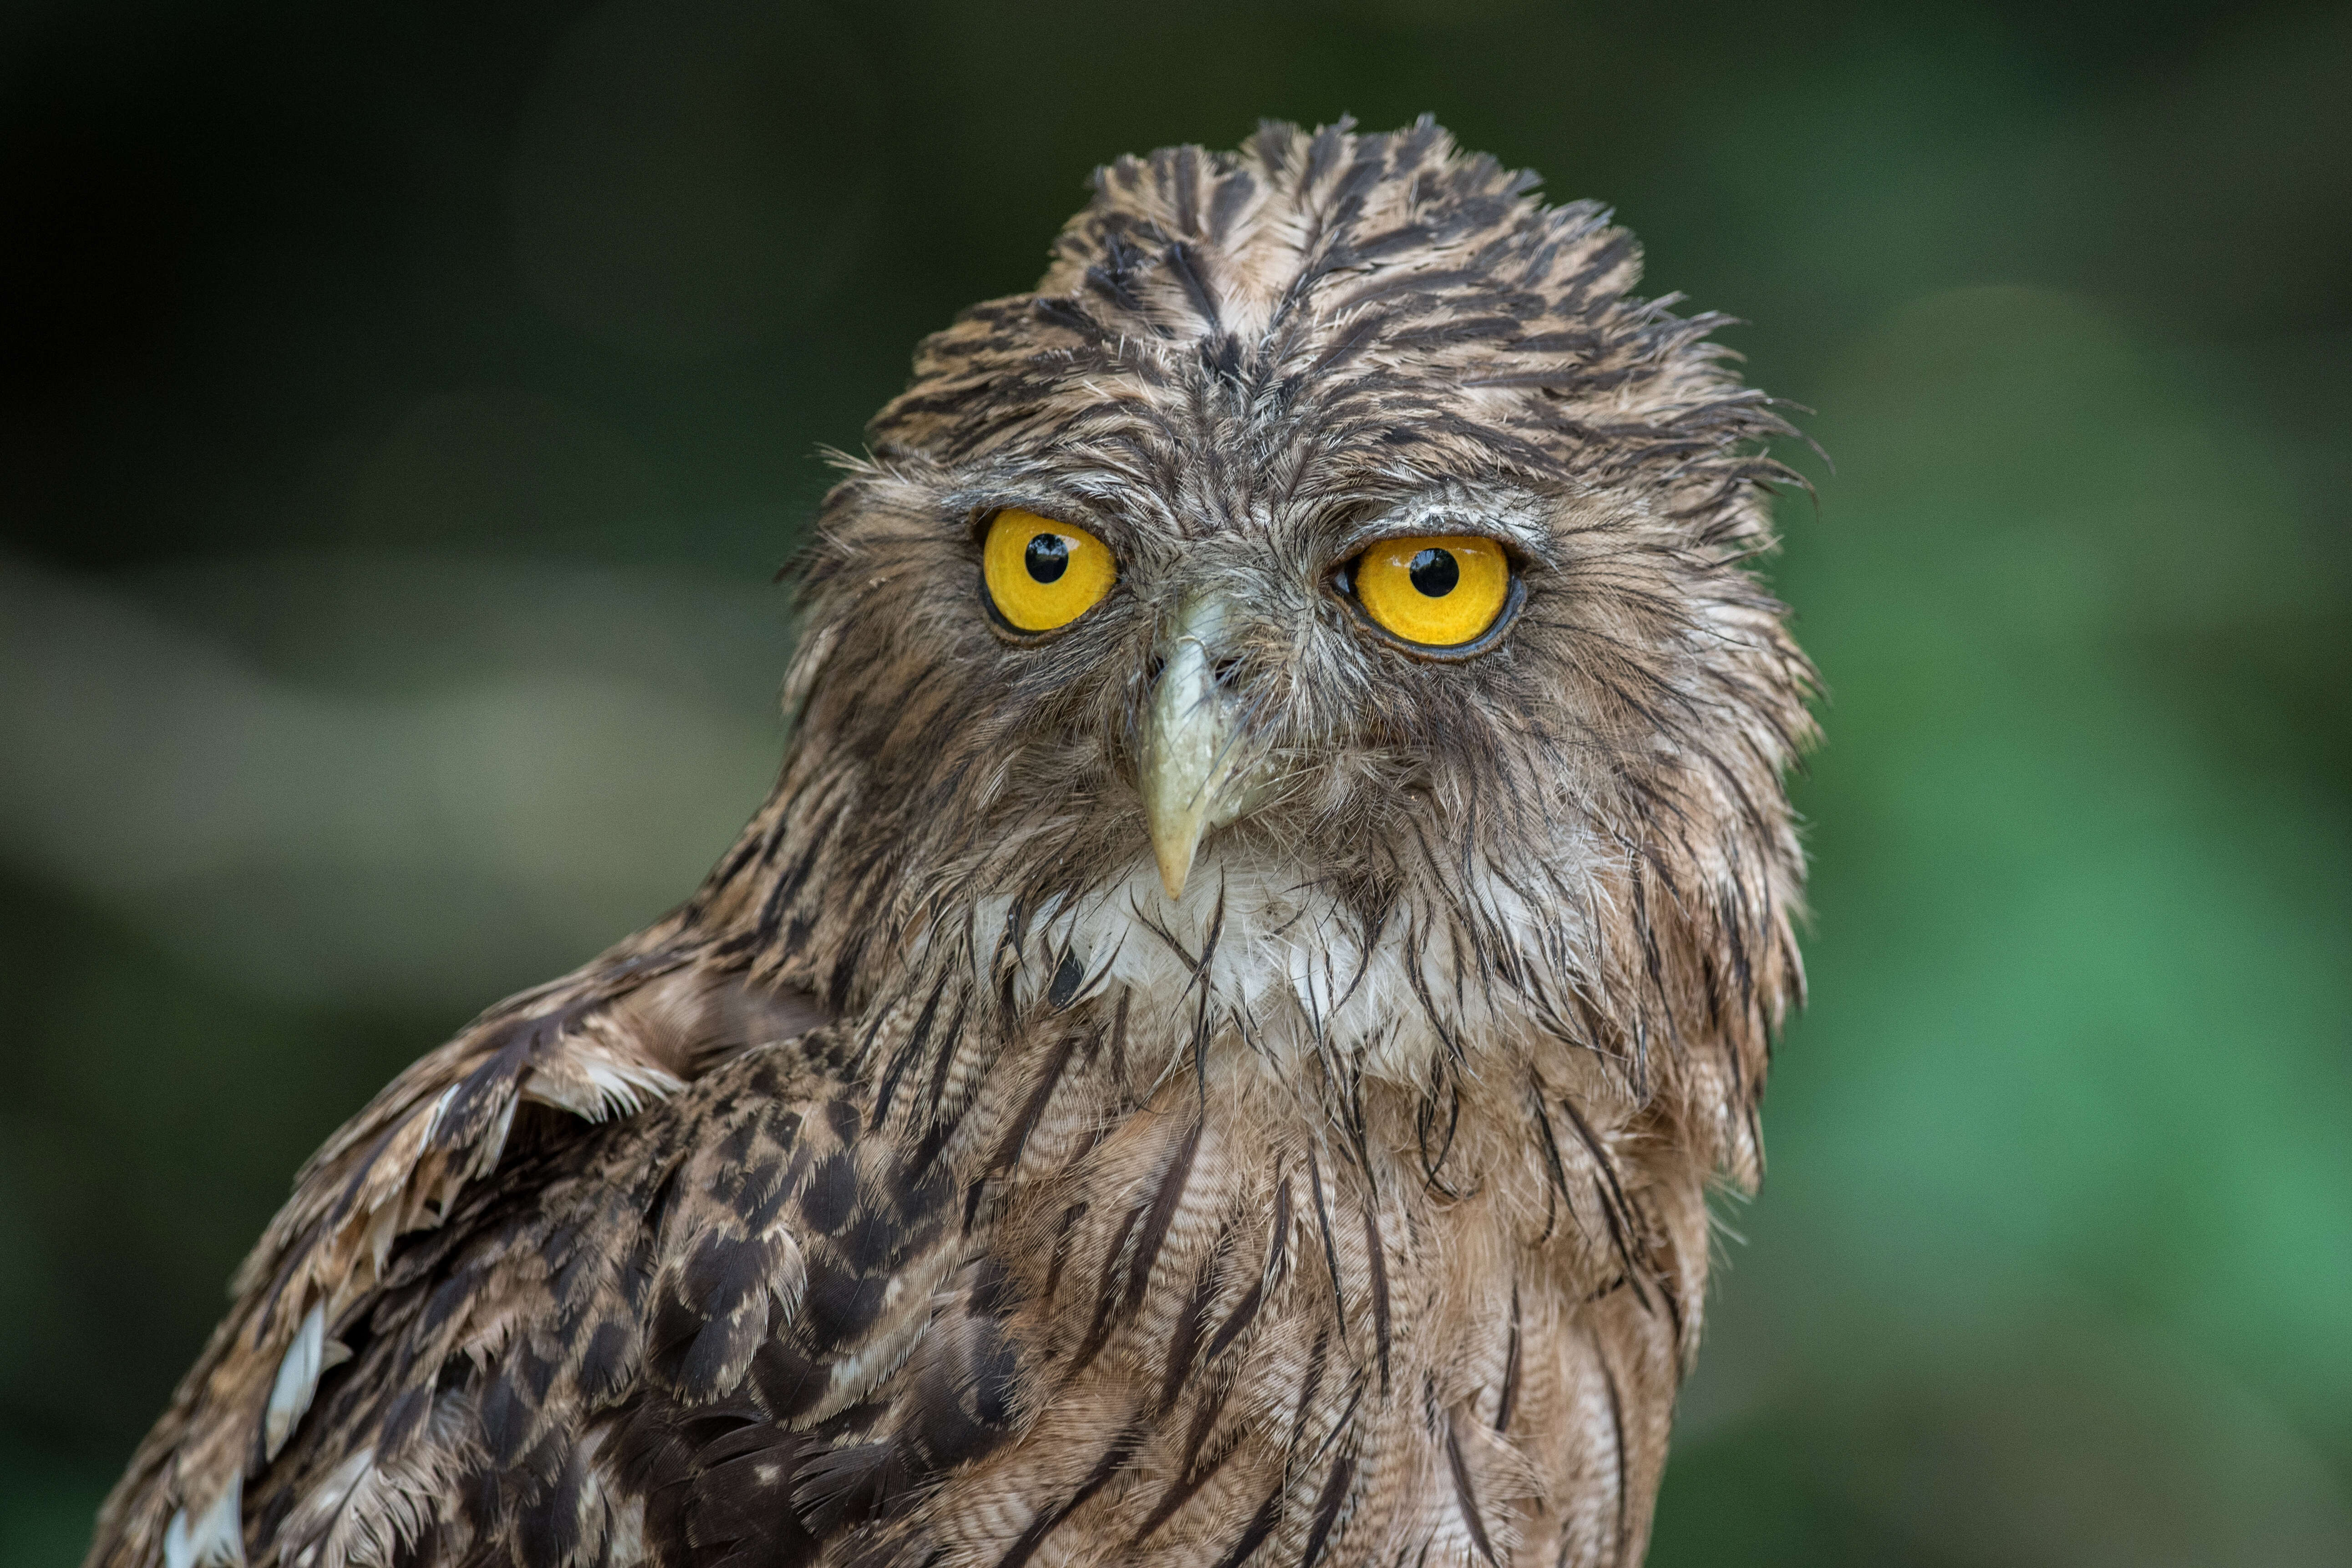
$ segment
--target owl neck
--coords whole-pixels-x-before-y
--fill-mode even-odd
[[[1372,1082],[1413,1095],[1444,1095],[1464,1068],[1561,1047],[1525,995],[1525,964],[1497,967],[1496,942],[1456,925],[1403,917],[1368,921],[1296,866],[1250,861],[1208,846],[1181,899],[1171,900],[1143,854],[1079,892],[961,891],[912,876],[896,824],[868,809],[856,769],[819,767],[795,754],[772,796],[677,919],[684,935],[769,984],[813,994],[855,1033],[860,1070],[888,1077],[898,1046],[897,1077],[972,1076],[1071,1029],[1113,1032],[1129,1093],[1147,1098],[1155,1085],[1215,1073],[1290,1092],[1308,1082]]]
[[[1659,1099],[1744,1185],[1759,1172],[1754,1111],[1765,1072],[1767,1036],[1797,974],[1783,903],[1750,891],[1721,910],[1704,898],[1706,869],[1643,852],[1596,866],[1591,897],[1535,907],[1507,883],[1402,891],[1371,912],[1333,892],[1305,867],[1236,855],[1209,842],[1181,900],[1169,900],[1144,854],[1086,876],[1009,859],[986,868],[919,791],[877,785],[863,749],[803,732],[769,800],[674,922],[675,937],[765,985],[808,992],[844,1023],[847,1057],[877,1084],[892,1068],[947,1079],[987,1075],[1069,1027],[1109,1030],[1117,1018],[1129,1089],[1228,1072],[1272,1086],[1371,1084],[1418,1097],[1442,1115],[1456,1084],[1519,1082],[1529,1073],[1643,1105]],[[1654,859],[1675,871],[1675,893],[1651,881]]]

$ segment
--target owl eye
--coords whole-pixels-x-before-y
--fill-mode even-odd
[[[1472,644],[1495,626],[1513,600],[1513,579],[1508,557],[1494,540],[1475,536],[1408,536],[1377,542],[1355,561],[1348,584],[1369,619],[1395,637],[1418,647],[1443,651]]]
[[[1010,507],[994,514],[982,544],[982,574],[987,594],[998,616],[1014,630],[1030,633],[1047,632],[1069,624],[1102,599],[1117,581],[1117,566],[1109,549],[1087,531],[1024,510]]]

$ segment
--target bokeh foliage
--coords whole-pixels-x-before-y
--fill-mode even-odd
[[[852,446],[919,337],[970,300],[1026,285],[1094,161],[1173,140],[1233,144],[1260,115],[1397,124],[1425,110],[1567,195],[1610,199],[1649,242],[1652,284],[1754,321],[1729,336],[1820,442],[1775,574],[1828,679],[1827,742],[1799,787],[1817,861],[1811,1009],[1781,1043],[1768,1112],[1773,1175],[1734,1228],[1660,1515],[1656,1564],[2317,1564],[2352,1561],[2352,619],[2351,475],[2352,16],[2338,6],[1566,6],[1516,0],[1118,6],[530,0],[506,5],[51,1],[0,15],[0,1564],[68,1563],[94,1503],[215,1316],[221,1283],[309,1149],[391,1072],[492,997],[566,966],[683,894],[760,795],[781,739],[772,694],[790,632],[772,574],[824,484],[817,445]]]

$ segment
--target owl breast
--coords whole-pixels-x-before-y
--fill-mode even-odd
[[[1697,1173],[1606,1074],[1535,1065],[1514,1039],[1456,1037],[1452,1067],[1425,1016],[1426,1044],[1314,1027],[1316,987],[1301,984],[1289,937],[1333,916],[1276,884],[1227,876],[1217,951],[1203,966],[1202,928],[1119,931],[1076,911],[1059,940],[1064,985],[1087,985],[1012,1070],[974,1086],[974,1121],[992,1130],[967,1201],[975,1236],[1004,1279],[1004,1330],[1019,1366],[1011,1439],[951,1475],[908,1531],[942,1563],[1008,1565],[1025,1560],[1152,1560],[1202,1564],[1633,1561],[1664,1450],[1666,1417],[1698,1299],[1706,1221]]]

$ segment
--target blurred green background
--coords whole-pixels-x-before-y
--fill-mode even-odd
[[[309,1150],[390,1074],[490,999],[570,965],[684,894],[761,796],[777,754],[786,606],[769,583],[824,484],[817,444],[853,446],[919,338],[968,301],[1028,286],[1094,162],[1177,140],[1234,145],[1261,115],[1391,126],[1432,110],[1468,142],[1616,206],[1649,244],[1650,284],[1754,321],[1728,336],[1836,462],[1791,451],[1822,491],[1789,503],[1779,581],[1828,678],[1827,743],[1798,787],[1817,862],[1812,1008],[1782,1042],[1768,1109],[1772,1177],[1740,1208],[1659,1515],[1655,1564],[2345,1564],[2352,1552],[2352,14],[2342,5],[1572,6],[1481,0],[1131,7],[647,0],[299,5],[73,0],[0,12],[0,1564],[71,1563],[95,1503],[217,1314],[225,1278]]]

